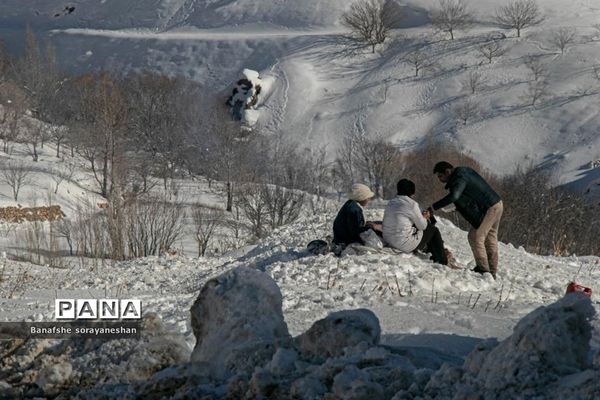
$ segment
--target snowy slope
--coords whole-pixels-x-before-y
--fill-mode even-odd
[[[334,214],[328,214],[304,220],[279,230],[244,255],[219,258],[150,258],[118,263],[100,263],[94,268],[77,265],[65,270],[4,261],[9,279],[2,282],[1,311],[4,320],[20,320],[27,318],[45,320],[53,318],[53,300],[55,296],[68,298],[86,293],[100,296],[113,295],[119,292],[144,301],[146,311],[158,312],[169,326],[175,326],[193,343],[189,321],[188,310],[202,284],[212,277],[237,266],[247,266],[265,271],[274,278],[282,290],[284,315],[292,334],[296,334],[307,329],[314,320],[336,310],[363,307],[373,309],[381,320],[385,341],[392,343],[423,341],[425,345],[443,348],[448,344],[430,342],[430,335],[458,335],[477,338],[505,338],[518,319],[540,305],[551,303],[562,297],[568,282],[574,279],[581,284],[593,287],[600,277],[600,259],[596,257],[562,258],[536,256],[511,246],[500,244],[501,262],[497,282],[488,275],[481,276],[468,270],[453,270],[431,263],[425,256],[377,254],[337,258],[332,255],[314,257],[306,253],[305,244],[314,238],[323,237],[329,232]],[[468,266],[472,259],[465,233],[443,219],[440,227],[447,243],[463,266]],[[7,292],[24,267],[30,275],[15,299],[7,299]],[[381,218],[381,211],[371,211],[370,218]]]
[[[409,148],[421,143],[425,135],[430,133],[456,144],[498,174],[508,174],[518,166],[526,167],[540,165],[555,170],[558,184],[568,183],[581,192],[600,193],[600,170],[590,168],[591,162],[600,159],[600,116],[595,106],[600,96],[600,83],[591,73],[600,60],[600,33],[593,27],[600,15],[600,9],[593,1],[581,0],[566,3],[558,0],[538,1],[547,19],[540,25],[524,30],[520,39],[513,32],[499,28],[490,20],[499,2],[488,0],[471,2],[478,23],[468,32],[458,32],[455,42],[440,34],[434,35],[426,13],[436,2],[432,0],[399,2],[407,15],[402,28],[395,31],[382,54],[345,57],[339,44],[339,18],[349,3],[343,1],[313,2],[239,0],[223,2],[204,1],[118,2],[82,2],[72,14],[40,23],[40,32],[58,48],[59,60],[76,73],[98,68],[126,70],[148,68],[168,74],[178,74],[201,82],[218,91],[228,88],[246,67],[277,78],[261,122],[266,133],[281,133],[310,146],[327,146],[332,158],[345,132],[357,131],[384,136],[401,146]],[[527,90],[532,77],[523,62],[530,57],[536,57],[544,63],[547,71],[548,95],[534,106],[528,105]],[[501,32],[508,36],[502,42],[508,53],[489,64],[479,53],[478,48],[488,36]],[[417,78],[405,60],[407,53],[421,47],[436,63],[436,68]],[[557,27],[577,28],[576,42],[562,55],[550,45],[550,37]],[[9,1],[0,5],[7,27],[35,18]],[[468,98],[479,106],[479,116],[466,125],[456,120],[453,109]],[[473,70],[481,73],[485,84],[472,96],[462,83]],[[55,5],[44,4],[46,17]],[[76,17],[77,10],[90,17]],[[32,1],[31,11],[41,5]],[[115,31],[111,28],[137,28]],[[178,29],[164,31],[167,26]]]
[[[384,345],[400,346],[414,364],[418,362],[435,370],[446,360],[479,371],[483,355],[492,350],[495,354],[480,375],[491,386],[499,384],[502,379],[513,379],[511,373],[493,373],[497,369],[511,369],[523,363],[551,367],[569,360],[571,352],[553,353],[548,361],[531,358],[519,361],[520,354],[543,353],[546,343],[571,340],[558,331],[559,321],[548,322],[538,311],[519,323],[512,338],[493,350],[497,343],[511,335],[518,321],[541,305],[549,305],[562,298],[567,283],[573,279],[596,290],[600,272],[600,259],[596,257],[572,258],[541,257],[501,244],[501,263],[497,281],[466,270],[453,270],[433,263],[420,256],[373,253],[365,255],[341,257],[308,255],[304,248],[306,241],[329,234],[333,213],[307,219],[279,230],[242,256],[215,258],[150,258],[118,263],[99,263],[94,267],[76,265],[66,270],[2,260],[3,278],[0,282],[0,313],[3,320],[51,321],[54,317],[54,298],[104,298],[121,297],[142,299],[145,315],[158,314],[149,319],[162,321],[159,336],[150,328],[142,341],[112,341],[61,356],[62,363],[66,360],[92,376],[98,375],[109,382],[127,383],[137,379],[148,379],[148,372],[186,361],[195,342],[191,326],[189,310],[203,284],[213,277],[240,266],[258,269],[273,277],[283,295],[283,315],[293,337],[306,331],[314,321],[338,310],[365,308],[374,311],[381,324],[381,340]],[[589,384],[597,376],[600,345],[600,323],[596,316],[592,321],[591,339],[578,332],[573,319],[564,320],[574,339],[594,364],[593,370],[554,383],[564,391],[577,382]],[[464,266],[471,260],[465,233],[443,219],[439,224],[447,243]],[[32,358],[54,343],[47,341],[33,341],[24,351],[33,352]],[[436,385],[442,386],[459,384],[452,376],[446,376],[442,367]],[[98,393],[116,393],[123,386],[99,385]],[[369,218],[381,218],[381,211],[368,211]],[[48,362],[39,356],[32,370]],[[592,305],[598,312],[600,303],[593,297]],[[85,361],[91,358],[99,362],[88,366]],[[524,370],[516,379],[528,379]],[[165,339],[154,343],[152,337]]]

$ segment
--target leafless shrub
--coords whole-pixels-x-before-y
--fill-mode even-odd
[[[501,25],[507,28],[516,29],[518,38],[521,34],[521,30],[541,23],[544,19],[537,3],[535,0],[513,0],[508,4],[497,9],[496,14],[496,21]]]
[[[470,121],[475,118],[479,115],[479,108],[477,104],[472,99],[468,99],[456,105],[453,109],[455,116],[465,125]]]
[[[306,194],[301,191],[291,189],[287,189],[280,186],[270,185],[263,185],[262,190],[262,196],[266,205],[267,213],[267,220],[271,229],[275,229],[281,226],[294,222],[300,215],[306,200]]]
[[[483,76],[479,71],[470,71],[467,75],[462,81],[463,86],[469,90],[471,94],[475,94],[485,83]]]
[[[62,219],[64,220],[57,221],[55,229],[57,236],[63,238],[67,244],[69,248],[69,255],[72,256],[74,255],[74,228],[72,225],[71,221],[67,219]]]
[[[184,210],[181,204],[168,202],[163,199],[149,199],[143,202],[139,200],[125,206],[123,212],[125,225],[124,239],[126,243],[124,258],[133,258],[151,256],[159,256],[172,249],[175,242],[183,232],[184,226],[182,222],[184,215]]]
[[[292,222],[298,218],[302,210],[305,200],[305,193],[273,185],[263,184],[246,184],[241,187],[237,195],[241,210],[250,224],[251,232],[255,238],[262,238],[268,231],[268,229],[273,229]]]
[[[493,59],[501,56],[505,54],[507,50],[504,46],[502,46],[498,40],[494,40],[487,43],[480,45],[478,49],[481,55],[487,59],[488,63],[492,63]]]
[[[404,58],[404,62],[410,65],[414,69],[415,73],[415,77],[418,77],[420,72],[431,68],[435,66],[436,61],[428,54],[420,49],[417,49],[407,54]]]
[[[392,3],[385,0],[366,0],[362,1],[356,1],[351,5],[349,10],[342,15],[341,22],[345,27],[349,28],[355,41],[362,43],[366,46],[370,46],[373,53],[375,53],[375,49],[378,44],[382,44],[388,37],[391,29],[401,20],[402,16],[399,12],[397,7],[394,7]]]
[[[65,163],[64,168],[55,168],[51,170],[49,174],[51,178],[54,183],[54,191],[55,195],[58,192],[60,184],[64,181],[67,180],[67,181],[71,180],[74,174],[76,169],[75,164],[71,163]]]
[[[340,191],[345,191],[350,183],[361,182],[367,182],[373,189],[377,197],[383,198],[396,192],[394,188],[402,169],[402,153],[397,147],[376,135],[369,137],[360,133],[351,133],[344,138],[342,145],[338,150],[338,155],[333,172],[336,180],[341,183]]]
[[[546,72],[546,68],[539,58],[536,58],[532,57],[527,60],[525,64],[526,66],[531,72],[533,76],[533,81],[537,81],[543,78]]]
[[[210,209],[197,205],[192,209],[192,216],[194,223],[194,237],[198,245],[198,256],[204,256],[215,233],[217,228],[223,223],[223,214],[221,211]]]
[[[539,80],[533,81],[528,83],[528,88],[525,97],[529,102],[530,106],[535,106],[540,100],[548,95],[547,84],[546,80]]]
[[[473,24],[474,17],[466,3],[462,0],[439,0],[439,7],[431,11],[431,17],[433,26],[440,31],[449,33],[452,41],[454,38],[454,32],[457,30],[463,30],[468,28]]]
[[[573,254],[600,254],[600,247],[596,239],[600,233],[600,222],[589,216],[594,215],[600,211],[599,206],[587,203],[581,195],[558,188],[554,188],[550,176],[543,171],[534,169],[524,170],[520,169],[514,174],[503,179],[498,185],[498,189],[504,201],[505,209],[503,216],[503,225],[511,227],[500,231],[500,240],[519,246],[524,246],[527,250],[540,254],[551,254],[562,256]]]
[[[14,200],[18,202],[18,197],[20,192],[23,187],[31,183],[30,171],[23,162],[9,161],[3,163],[0,167],[0,180],[7,184],[12,190]]]
[[[561,54],[564,54],[564,52],[569,46],[575,42],[575,37],[576,33],[575,29],[563,27],[556,30],[558,31],[553,32],[550,39],[550,43],[556,48],[561,51]]]

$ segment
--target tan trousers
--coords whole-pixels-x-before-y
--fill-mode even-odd
[[[479,228],[473,228],[469,231],[468,238],[477,266],[481,267],[495,275],[498,267],[498,230],[503,211],[503,203],[501,201],[488,209],[484,218]]]

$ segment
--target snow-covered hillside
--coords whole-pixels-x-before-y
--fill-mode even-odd
[[[506,245],[501,245],[501,263],[497,280],[465,270],[455,270],[431,263],[426,257],[380,253],[337,258],[332,255],[311,257],[305,250],[306,241],[329,234],[333,213],[306,219],[277,231],[250,250],[220,258],[149,258],[120,263],[102,263],[93,268],[77,266],[65,270],[5,261],[4,278],[0,283],[0,309],[3,320],[45,321],[54,319],[54,298],[123,296],[142,299],[145,314],[157,313],[163,323],[153,322],[147,337],[140,344],[117,341],[75,352],[60,362],[68,362],[89,376],[97,376],[109,386],[95,385],[99,393],[124,389],[110,384],[148,378],[147,374],[175,363],[185,362],[195,341],[192,331],[189,311],[201,288],[209,279],[238,267],[245,267],[267,272],[281,289],[283,314],[290,333],[295,336],[307,330],[314,321],[338,310],[366,308],[374,312],[381,323],[381,344],[404,349],[411,361],[428,369],[427,380],[444,361],[460,366],[465,356],[480,345],[481,357],[473,353],[465,368],[475,367],[497,342],[481,342],[485,339],[503,340],[511,335],[517,321],[541,305],[549,305],[563,297],[567,283],[573,279],[594,288],[600,277],[600,258],[567,258],[540,257]],[[519,362],[512,346],[526,346],[527,340],[554,328],[554,346],[574,340],[585,349],[589,340],[584,332],[579,337],[577,327],[567,338],[559,326],[542,323],[547,318],[561,320],[563,316],[547,317],[538,313],[521,324],[520,331],[493,357],[505,357],[494,368],[509,368]],[[582,385],[597,374],[600,331],[598,320],[594,318],[589,352],[585,358],[596,359],[594,369],[559,383],[549,371],[548,380],[563,390],[579,381]],[[465,233],[442,219],[440,229],[462,265],[467,265],[471,258]],[[543,365],[548,369],[571,358],[568,351]],[[439,376],[433,386],[438,387],[459,382],[453,378]],[[49,351],[52,341],[42,341],[37,346],[37,353]],[[90,356],[102,361],[97,367],[84,366]],[[500,384],[500,378],[489,371],[490,377],[490,385]],[[39,368],[51,358],[42,358],[29,368]],[[381,211],[369,211],[369,218],[381,218]],[[592,305],[598,312],[598,303],[594,296]],[[537,357],[537,351],[531,346],[531,357]],[[124,368],[133,368],[132,373],[119,372]],[[168,333],[154,335],[155,328]],[[574,310],[567,305],[555,309]],[[586,318],[588,310],[576,318]],[[155,356],[143,358],[146,351]],[[41,388],[48,381],[39,379]]]
[[[458,32],[454,41],[434,32],[426,12],[437,4],[433,0],[400,2],[406,16],[403,25],[376,55],[365,54],[345,57],[339,41],[339,18],[349,4],[345,1],[307,2],[271,2],[250,0],[221,2],[193,1],[106,2],[74,1],[75,11],[65,16],[48,18],[36,26],[56,46],[62,64],[76,73],[99,68],[120,69],[145,68],[189,77],[219,91],[229,88],[245,67],[275,78],[273,92],[264,104],[267,111],[260,119],[266,133],[280,133],[313,146],[326,146],[333,157],[344,133],[356,131],[386,137],[405,149],[420,144],[428,133],[464,148],[485,166],[500,174],[511,173],[516,167],[543,166],[555,170],[557,183],[570,185],[581,192],[599,193],[600,168],[591,168],[600,157],[600,117],[594,105],[600,95],[600,82],[592,74],[600,59],[600,34],[595,27],[600,11],[592,1],[539,0],[539,4],[546,18],[542,24],[524,30],[521,38],[497,26],[492,20],[498,1],[486,0],[469,3],[478,21],[468,32]],[[0,12],[6,22],[2,35],[10,38],[9,45],[15,46],[15,30],[29,19],[33,24],[59,5],[33,2],[27,11],[10,1],[0,4]],[[546,94],[533,106],[528,95],[533,77],[524,63],[532,57],[539,60],[546,70]],[[411,66],[404,62],[408,53],[418,48],[434,61],[436,67],[415,78]],[[498,40],[507,52],[490,63],[479,54],[479,45],[502,33],[508,37]],[[576,29],[575,42],[562,54],[549,41],[558,26]],[[477,104],[478,113],[465,125],[457,119],[454,110],[465,101]],[[464,83],[472,72],[481,75],[482,84],[473,95]],[[40,15],[31,16],[40,7]],[[164,31],[170,25],[178,28]]]

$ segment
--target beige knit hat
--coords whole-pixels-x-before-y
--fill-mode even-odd
[[[348,194],[349,199],[360,202],[371,198],[375,195],[370,189],[369,187],[363,184],[354,184],[351,189],[351,190]]]

